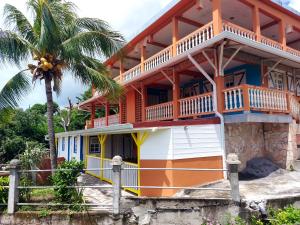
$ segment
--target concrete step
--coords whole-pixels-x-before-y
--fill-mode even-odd
[[[294,164],[294,168],[295,170],[300,171],[300,160],[295,160]]]

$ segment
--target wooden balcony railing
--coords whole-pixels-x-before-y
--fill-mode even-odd
[[[106,118],[104,117],[100,117],[102,118],[98,118],[94,119],[94,128],[100,128],[106,126]],[[108,125],[120,124],[119,123],[119,114],[116,114],[108,116]],[[87,120],[86,123],[86,128],[92,128],[92,125],[90,120]]]
[[[298,100],[295,96],[290,94],[290,112],[294,119],[298,120],[299,122],[300,116],[300,104]]]
[[[161,51],[149,58],[144,62],[144,70],[147,71],[148,71],[155,68],[156,67],[170,60],[172,56],[172,46],[170,46],[165,49]]]
[[[176,47],[176,54],[179,55],[193,48],[210,39],[214,36],[213,29],[213,25],[211,21],[210,23],[209,23],[205,25],[188,35],[177,42]]]
[[[242,37],[256,41],[256,36],[255,32],[248,30],[247,29],[240,26],[234,24],[227,21],[223,21],[223,31],[227,31],[235,34]]]
[[[140,75],[141,73],[141,66],[140,64],[136,66],[127,71],[122,75],[123,79],[124,82],[125,80],[125,82],[134,78],[135,77]]]
[[[289,97],[288,93],[286,91],[274,90],[262,87],[253,86],[247,85],[243,85],[223,90],[224,100],[224,112],[248,111],[251,110],[258,111],[273,112],[277,112],[288,113],[289,111],[288,101]],[[294,106],[296,112],[297,110],[297,106]]]
[[[212,93],[207,93],[205,94],[199,95],[182,99],[179,100],[179,108],[180,112],[179,113],[179,117],[183,118],[184,117],[188,117],[201,115],[210,114],[214,113],[213,106],[213,102]]]
[[[173,102],[166,102],[168,103],[164,103],[147,107],[145,108],[146,112],[146,119],[147,121],[151,121],[168,120],[173,119]]]

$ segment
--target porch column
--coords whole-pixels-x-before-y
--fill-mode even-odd
[[[219,75],[217,76],[216,77],[216,73],[214,79],[214,80],[216,84],[217,94],[216,92],[217,96],[217,108],[216,110],[221,113],[223,112],[224,108],[224,98],[223,94],[224,86],[224,77]]]
[[[95,113],[95,105],[96,104],[92,103],[91,112],[91,127],[94,128]]]
[[[120,68],[119,72],[120,76],[120,81],[122,82],[124,79],[123,75],[124,71],[124,64],[122,58],[120,61]]]
[[[212,0],[212,11],[213,25],[214,37],[222,32],[222,15],[221,4],[222,0]]]
[[[172,20],[172,55],[173,57],[177,55],[176,46],[176,44],[179,38],[178,31],[178,19],[177,17],[173,17]]]
[[[122,118],[123,110],[123,106],[122,97],[120,97],[119,100],[119,124],[122,124]]]
[[[141,106],[142,114],[142,121],[143,123],[146,119],[146,113],[145,109],[147,106],[147,89],[143,83],[141,86],[142,102]]]
[[[110,125],[109,124],[109,110],[110,110],[109,106],[109,102],[106,102],[105,107],[105,118],[106,126]]]
[[[282,45],[284,50],[285,50],[287,46],[285,45],[287,45],[286,40],[286,24],[284,20],[280,20],[279,23],[279,41]]]
[[[142,42],[141,49],[141,72],[144,72],[144,62],[146,58],[146,45],[145,47],[143,43]]]
[[[261,40],[261,31],[260,24],[259,9],[257,5],[254,5],[252,9],[252,18],[253,32],[255,32],[257,39],[258,42],[262,41]]]
[[[98,139],[101,147],[101,153],[100,168],[104,168],[104,160],[105,156],[106,144],[107,134],[102,134],[104,135],[98,135]],[[101,170],[100,175],[100,176],[103,180],[104,174],[104,170]]]
[[[178,120],[179,114],[179,102],[178,102],[180,98],[180,75],[175,72],[173,72],[173,83],[174,81],[173,88],[173,112],[174,120]]]

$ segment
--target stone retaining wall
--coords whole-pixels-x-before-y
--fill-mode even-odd
[[[298,126],[294,120],[292,124],[276,123],[247,123],[225,124],[225,140],[227,153],[237,153],[242,163],[239,170],[242,170],[246,166],[246,162],[251,159],[257,157],[266,157],[270,159],[279,166],[286,169],[290,169],[296,159],[300,157],[297,147],[297,141],[296,137]]]

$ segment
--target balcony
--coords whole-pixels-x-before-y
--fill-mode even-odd
[[[198,46],[214,37],[213,23],[210,22],[178,41],[173,45],[171,45],[147,59],[142,63],[139,64],[120,75],[115,78],[116,81],[124,84],[129,82],[133,80],[134,78],[142,76],[144,72],[154,71],[159,66],[168,62],[175,57],[181,55],[186,52]],[[288,53],[293,56],[300,57],[300,51],[289,47],[288,46],[284,46],[280,43],[269,38],[265,37],[261,35],[258,37],[255,32],[249,30],[235,24],[223,20],[223,32],[228,32],[237,36],[253,41],[257,42],[271,48],[283,51]]]
[[[94,127],[92,127],[92,125],[91,120],[87,120],[86,123],[86,129],[91,128],[100,128],[106,126],[107,122],[106,124],[106,118],[104,117],[100,117],[102,118],[98,118],[94,119]],[[108,125],[111,126],[109,125],[119,124],[119,114],[116,114],[108,116]]]

